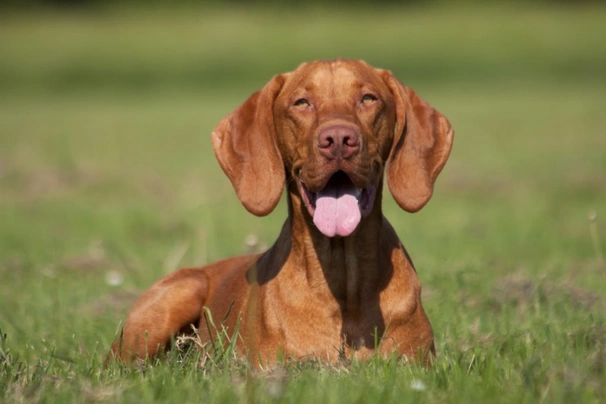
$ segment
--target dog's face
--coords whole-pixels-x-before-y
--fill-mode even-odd
[[[434,181],[446,161],[452,144],[453,132],[446,118],[422,100],[411,90],[400,83],[390,72],[373,68],[364,62],[337,60],[303,64],[293,72],[275,76],[267,85],[221,122],[213,133],[213,143],[218,160],[233,184],[242,202],[249,211],[261,215],[269,213],[278,201],[286,179],[296,181],[299,196],[318,229],[326,236],[347,236],[354,232],[361,220],[371,212],[386,163],[388,185],[394,197],[402,208],[413,212],[419,209],[431,198]]]
[[[355,230],[361,219],[371,212],[385,163],[392,145],[395,126],[395,105],[393,95],[379,72],[360,61],[337,61],[306,64],[287,76],[274,105],[274,116],[276,140],[287,171],[297,183],[300,197],[318,229],[327,236],[347,236]]]

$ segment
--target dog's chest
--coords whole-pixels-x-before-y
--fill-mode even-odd
[[[316,307],[299,308],[295,310],[283,307],[274,312],[267,324],[268,335],[260,341],[260,350],[265,352],[268,357],[275,357],[276,353],[293,358],[314,358],[331,362],[335,362],[346,358],[365,359],[369,357],[379,345],[385,329],[381,316],[374,313],[365,312],[356,318],[343,314],[338,304],[327,303]]]

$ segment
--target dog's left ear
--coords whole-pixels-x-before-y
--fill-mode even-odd
[[[258,216],[263,216],[269,214],[279,202],[285,182],[285,172],[284,165],[276,144],[273,111],[274,102],[285,81],[285,75],[277,75],[260,90],[254,94],[237,109],[221,121],[212,133],[212,142],[216,156],[222,168],[230,180],[241,202],[248,211]]]
[[[453,141],[454,131],[446,118],[425,101],[418,97],[414,91],[404,85],[388,71],[382,71],[383,78],[393,94],[396,111],[396,126],[393,143],[388,161],[387,172],[387,182],[391,193],[400,207],[409,212],[415,212],[421,209],[431,198],[435,181],[446,162],[450,153]]]

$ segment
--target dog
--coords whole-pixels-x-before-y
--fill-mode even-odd
[[[289,213],[275,244],[265,253],[231,258],[199,268],[183,268],[157,281],[137,300],[108,356],[123,362],[155,357],[169,348],[177,335],[191,332],[194,325],[202,343],[211,343],[218,331],[206,326],[208,312],[227,334],[238,331],[236,350],[258,364],[272,364],[280,358],[313,359],[334,364],[344,357],[362,361],[374,355],[398,357],[427,364],[435,354],[433,331],[421,302],[421,287],[414,267],[397,234],[382,213],[383,178],[398,206],[411,213],[420,210],[432,196],[434,184],[450,153],[455,133],[447,119],[388,71],[375,68],[363,61],[339,60],[306,62],[291,72],[274,76],[266,85],[220,122],[211,135],[215,155],[245,208],[254,215],[265,216],[277,206],[285,187]]]

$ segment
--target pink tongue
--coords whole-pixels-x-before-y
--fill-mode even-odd
[[[316,206],[313,220],[318,229],[327,237],[333,237],[336,235],[343,237],[349,236],[357,227],[361,219],[361,213],[358,205],[358,201],[353,194],[354,189],[332,189],[328,191],[321,191],[316,201]]]

